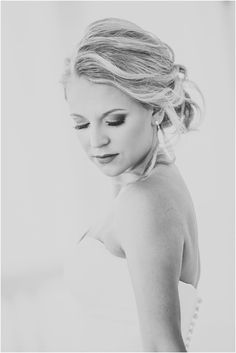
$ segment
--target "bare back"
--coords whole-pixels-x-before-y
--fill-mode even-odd
[[[93,236],[104,243],[108,250],[116,256],[125,257],[125,254],[120,244],[119,238],[115,238],[112,230],[113,226],[112,222],[113,218],[113,214],[119,210],[123,203],[125,204],[127,199],[133,193],[130,193],[130,188],[133,188],[134,192],[141,188],[154,198],[159,198],[160,202],[160,207],[170,208],[172,206],[180,212],[181,216],[186,222],[188,226],[188,233],[185,235],[180,280],[186,283],[192,284],[195,287],[197,287],[200,275],[200,262],[198,242],[198,232],[195,212],[191,196],[183,179],[176,165],[174,164],[167,165],[159,164],[153,171],[149,178],[143,181],[137,181],[136,183],[125,186],[115,199],[113,206],[110,211],[108,216],[99,228],[95,234],[93,231]]]
[[[180,279],[181,281],[192,284],[195,287],[197,287],[200,275],[200,260],[198,242],[198,231],[195,211],[190,193],[176,165],[172,164],[167,165],[163,164],[159,164],[153,171],[149,178],[143,181],[137,182],[135,186],[136,188],[141,187],[144,189],[146,188],[153,197],[159,197],[161,200],[160,204],[173,204],[178,210],[183,218],[187,221],[188,227],[188,233],[185,237],[184,248],[182,262],[182,267]],[[119,197],[116,198],[116,202],[119,203],[125,202],[126,190],[124,189]],[[126,189],[130,188],[127,185]]]

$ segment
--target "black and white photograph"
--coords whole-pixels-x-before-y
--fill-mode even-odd
[[[1,127],[2,155],[1,320],[1,352],[235,352],[235,234],[234,224],[235,196],[235,107],[235,1],[1,1],[2,33],[2,122]]]

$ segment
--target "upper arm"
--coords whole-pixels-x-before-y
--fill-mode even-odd
[[[183,344],[180,329],[180,309],[178,291],[178,285],[182,263],[182,257],[184,242],[184,234],[186,230],[185,224],[177,211],[173,207],[168,207],[168,202],[163,209],[156,199],[151,197],[141,191],[131,193],[125,201],[117,214],[116,219],[115,231],[119,233],[120,244],[126,255],[127,262],[134,290],[140,323],[144,346],[148,349],[155,347],[159,350],[176,350]]]

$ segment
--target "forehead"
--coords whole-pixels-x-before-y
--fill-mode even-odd
[[[67,88],[67,98],[70,108],[74,113],[78,113],[83,115],[83,113],[96,110],[103,111],[116,108],[129,109],[136,109],[140,108],[140,104],[117,88],[113,86],[106,84],[97,84],[90,81],[84,77],[73,76],[68,83]]]

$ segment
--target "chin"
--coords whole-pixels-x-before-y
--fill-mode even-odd
[[[115,168],[107,165],[107,166],[102,167],[98,166],[97,166],[100,171],[105,175],[109,177],[117,177],[123,174],[127,169],[128,168]]]
[[[104,170],[100,168],[99,168],[102,173],[107,176],[112,177],[116,177],[122,174],[124,172],[120,172],[110,169],[111,170],[106,169],[108,170]]]

